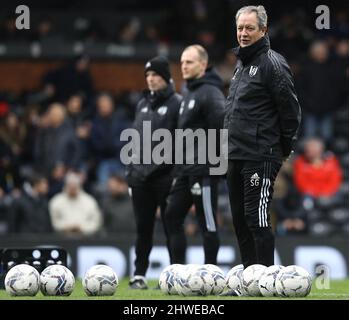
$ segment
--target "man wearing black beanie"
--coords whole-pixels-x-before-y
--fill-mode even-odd
[[[152,247],[153,231],[157,209],[160,208],[162,222],[166,204],[166,199],[172,183],[172,173],[173,165],[164,163],[160,164],[155,164],[151,158],[151,164],[145,164],[143,160],[143,129],[146,122],[151,124],[151,136],[156,129],[168,129],[174,138],[174,131],[177,126],[177,118],[182,97],[175,93],[168,60],[164,57],[158,56],[148,61],[145,66],[145,76],[148,89],[144,91],[144,96],[139,102],[136,109],[136,115],[133,128],[137,130],[141,139],[140,148],[137,150],[140,164],[132,164],[127,167],[126,174],[131,193],[137,228],[137,236],[135,250],[136,255],[134,276],[130,280],[130,288],[135,289],[147,289],[148,287],[145,276],[149,263],[149,257]],[[151,154],[153,150],[161,141],[152,141],[150,145],[145,146]],[[164,230],[167,237],[167,231],[164,225]]]
[[[147,76],[148,71],[153,71],[159,76],[163,78],[167,84],[173,82],[172,78],[171,77],[170,68],[168,60],[165,57],[161,56],[157,56],[147,62],[145,66],[145,76]]]

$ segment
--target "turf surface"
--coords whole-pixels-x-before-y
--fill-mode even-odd
[[[275,297],[271,298],[257,297],[220,297],[216,296],[200,297],[169,296],[164,294],[159,290],[149,289],[150,290],[130,290],[128,287],[128,279],[124,278],[120,283],[114,295],[107,297],[87,297],[83,290],[80,279],[76,281],[75,288],[71,295],[68,297],[49,297],[43,296],[40,291],[35,297],[12,297],[7,294],[5,290],[0,290],[0,300],[8,299],[13,300],[87,300],[85,299],[94,300],[239,300],[256,299],[260,300],[265,299],[273,299],[271,300],[280,299],[284,300],[289,298],[281,298]],[[313,283],[311,293],[306,297],[300,299],[321,300],[349,300],[349,280],[333,281],[330,282],[330,289],[319,289],[315,280]],[[156,287],[158,281],[154,280],[149,282],[150,288]]]

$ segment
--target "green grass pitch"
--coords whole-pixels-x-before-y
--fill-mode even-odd
[[[40,292],[34,297],[12,297],[7,294],[5,290],[0,290],[0,300],[10,299],[11,300],[87,300],[85,299],[94,300],[179,300],[237,300],[256,299],[260,300],[267,299],[273,300],[278,299],[291,299],[289,298],[281,298],[275,297],[271,298],[257,297],[220,297],[216,296],[200,297],[169,296],[164,294],[159,290],[148,289],[150,290],[132,290],[128,288],[128,279],[124,278],[120,283],[114,295],[107,297],[88,297],[84,292],[81,284],[81,280],[77,279],[74,290],[69,297],[45,297]],[[343,280],[339,281],[331,280],[329,289],[318,289],[316,283],[314,280],[311,292],[307,297],[299,299],[316,300],[349,300],[349,280]],[[158,285],[156,279],[148,282],[151,289]]]

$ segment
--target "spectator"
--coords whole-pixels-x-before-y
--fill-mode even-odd
[[[274,193],[274,200],[271,207],[273,228],[278,235],[286,235],[301,234],[307,232],[307,213],[303,206],[302,195],[297,191],[293,182],[293,164],[290,160],[283,163],[278,176],[275,182]]]
[[[119,31],[116,38],[117,42],[124,45],[133,45],[140,38],[141,23],[140,19],[137,17],[132,17],[130,20],[123,22],[119,29]]]
[[[304,119],[303,123],[304,135],[307,138],[319,135],[327,144],[333,139],[333,119],[335,111],[344,104],[345,92],[344,88],[345,80],[344,70],[338,70],[337,66],[332,63],[329,58],[329,49],[327,43],[322,41],[316,41],[311,45],[310,52],[310,61],[304,66],[301,78],[301,85],[298,87],[302,89],[300,96],[302,98],[301,104],[304,109]]]
[[[25,132],[26,132],[22,146],[23,150],[21,156],[22,167],[24,165],[29,168],[32,168],[34,161],[34,156],[35,142],[38,132],[40,123],[39,106],[35,105],[26,105],[23,117],[23,124],[25,128]]]
[[[16,162],[15,156],[12,151],[10,146],[0,139],[0,187],[6,194],[11,193],[18,193],[21,183],[21,179],[19,173],[19,168]]]
[[[62,184],[65,173],[71,169],[78,169],[80,164],[80,151],[78,141],[73,128],[66,120],[66,111],[63,105],[54,102],[50,107],[47,113],[44,117],[45,126],[38,132],[35,143],[35,156],[36,168],[42,173],[50,178],[50,183],[54,184],[51,188],[50,194],[55,193],[52,189],[58,191],[62,186]]]
[[[94,92],[92,78],[89,71],[89,57],[85,55],[79,55],[73,59],[67,64],[55,70],[49,72],[45,75],[43,80],[44,84],[43,92],[45,92],[45,96],[55,101],[63,102],[67,100],[72,94],[79,93],[84,95],[89,102]]]
[[[338,38],[344,38],[344,39],[349,37],[349,16],[347,8],[346,9],[342,8],[340,8],[335,14],[334,21],[333,25],[331,27],[333,34]],[[326,31],[324,30],[323,30],[321,31]]]
[[[283,14],[279,20],[275,25],[271,27],[270,34],[275,50],[286,56],[290,61],[295,60],[301,59],[306,51],[308,47],[308,43],[312,36],[312,31],[307,26],[303,18],[303,15],[288,12]]]
[[[85,110],[83,105],[84,101],[83,96],[78,94],[73,94],[68,100],[66,104],[67,108],[67,116],[68,120],[74,129],[79,144],[79,148],[81,152],[81,169],[87,172],[88,168],[88,163],[91,155],[90,152],[90,147],[91,123],[87,110]]]
[[[2,41],[9,42],[14,42],[22,40],[25,38],[23,33],[22,30],[17,29],[16,26],[16,16],[12,14],[8,16],[7,16],[0,27],[0,38]]]
[[[116,175],[112,175],[108,180],[107,188],[107,192],[102,195],[101,206],[104,217],[106,231],[110,233],[128,232],[132,233],[136,231],[132,203],[131,199],[128,193],[128,185],[124,178]]]
[[[10,147],[13,158],[17,164],[19,164],[23,150],[23,147],[26,136],[26,129],[24,124],[20,120],[16,113],[11,112],[7,114],[7,115],[3,124],[0,125],[0,139]]]
[[[293,186],[290,186],[290,189],[286,196],[282,199],[275,200],[275,206],[278,211],[278,216],[279,220],[278,223],[277,232],[279,235],[304,234],[307,232],[307,217],[305,209],[303,208],[301,198],[299,194],[294,188]]]
[[[47,195],[48,193],[48,181],[44,176],[34,175],[24,185],[22,194],[19,198],[15,198],[10,208],[9,217],[9,232],[14,233],[36,233],[38,232],[43,233],[51,232],[52,228],[49,216]]]
[[[349,91],[349,39],[344,39],[346,40],[342,40],[337,44],[336,48],[336,52],[338,59],[338,66],[339,70],[344,70],[345,76],[345,83],[344,87],[346,88],[346,94],[348,97]]]
[[[228,50],[225,54],[224,59],[221,63],[217,65],[216,69],[218,73],[222,79],[224,84],[224,89],[227,95],[228,91],[231,80],[237,61],[236,55],[234,54],[232,50]]]
[[[106,31],[102,25],[102,21],[93,18],[89,19],[85,18],[77,17],[74,22],[74,39],[82,40],[83,41],[87,44],[93,44],[96,42],[107,39],[107,36]]]
[[[159,34],[159,31],[162,29],[152,24],[148,24],[146,25],[145,25],[143,29],[144,29],[142,36],[142,39],[140,39],[140,42],[142,42],[148,46],[156,46],[160,45],[161,41]]]
[[[338,160],[335,155],[329,152],[325,152],[325,146],[323,140],[316,138],[311,138],[305,142],[303,154],[297,157],[294,162],[294,174],[293,176],[296,189],[304,198],[307,209],[311,209],[313,201],[320,198],[325,198],[330,199],[334,203],[340,200],[340,195],[339,190],[342,183],[342,170]]]
[[[80,126],[85,123],[89,115],[87,111],[84,107],[84,99],[83,95],[79,94],[72,94],[68,99],[65,104],[67,108],[67,116],[69,120],[75,129],[76,129]]]
[[[86,236],[96,234],[101,230],[102,224],[102,215],[96,200],[82,189],[81,175],[71,172],[66,175],[65,180],[64,190],[52,198],[49,203],[49,210],[54,231],[67,235],[81,235]]]
[[[195,42],[203,46],[207,51],[211,62],[216,63],[216,62],[221,60],[224,56],[224,49],[219,41],[217,41],[217,37],[215,31],[209,26],[202,26],[198,32],[197,31]]]
[[[9,228],[8,217],[8,213],[10,209],[11,202],[10,197],[6,196],[4,191],[0,186],[0,235],[6,234],[7,233]]]
[[[5,96],[2,94],[0,94],[0,119],[4,118],[7,114],[9,111],[11,107],[9,103],[5,100],[7,100]]]
[[[3,123],[0,126],[0,153],[1,159],[0,168],[1,172],[0,174],[1,186],[5,192],[9,192],[15,189],[19,191],[22,180],[20,176],[20,165],[21,165],[25,139],[26,137],[26,128],[20,121],[19,117],[14,112],[9,112],[6,116]]]
[[[47,16],[48,17],[42,17],[38,23],[37,22],[36,28],[33,33],[32,38],[33,41],[37,41],[46,46],[55,45],[55,43],[63,41],[63,35],[56,32],[55,33],[53,22],[51,18]]]
[[[97,164],[97,176],[99,189],[105,189],[109,177],[113,174],[124,174],[124,167],[120,160],[120,152],[124,143],[120,141],[120,135],[123,130],[131,126],[131,124],[121,110],[115,110],[114,106],[114,102],[112,98],[109,94],[103,93],[97,99],[97,114],[92,123],[91,136],[91,141],[92,151],[95,157]]]

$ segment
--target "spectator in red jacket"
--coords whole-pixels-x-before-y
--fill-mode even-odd
[[[339,162],[337,158],[334,154],[325,151],[324,142],[317,138],[310,138],[305,142],[303,154],[297,157],[294,163],[294,181],[297,189],[302,194],[316,199],[322,197],[334,197],[339,191],[342,181],[342,170]]]

